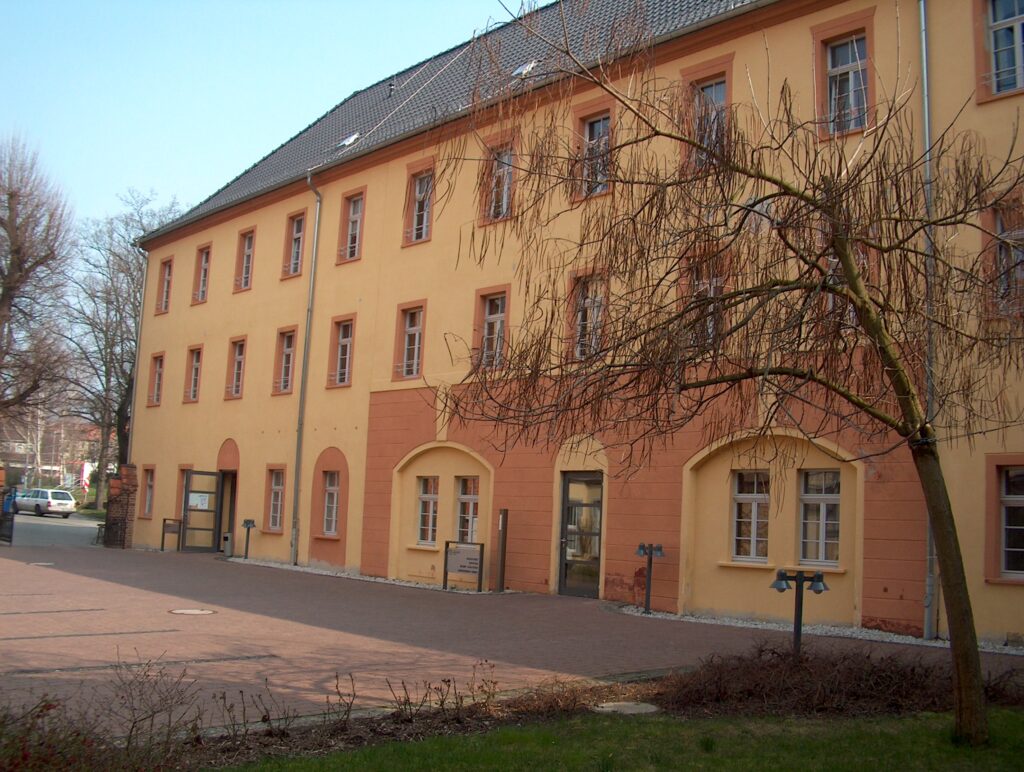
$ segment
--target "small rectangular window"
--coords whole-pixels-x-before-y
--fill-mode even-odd
[[[511,212],[511,205],[513,174],[513,154],[511,146],[506,146],[492,151],[488,176],[488,188],[487,217],[491,220],[499,220],[508,217]]]
[[[144,499],[143,516],[152,518],[154,505],[155,475],[155,470],[151,469],[144,469]]]
[[[734,473],[733,508],[733,555],[734,559],[762,562],[767,560],[769,510],[770,498],[769,473],[765,471],[740,471]]]
[[[336,329],[337,343],[335,360],[334,385],[348,385],[351,381],[351,375],[353,344],[353,323],[349,321],[336,322]]]
[[[829,44],[827,48],[828,125],[830,134],[840,134],[864,128],[866,124],[867,108],[867,59],[866,36],[858,35]]]
[[[403,311],[403,337],[401,369],[402,376],[407,378],[419,376],[421,370],[422,350],[423,308],[413,308]]]
[[[172,260],[169,258],[161,262],[159,293],[157,305],[157,313],[165,313],[169,311],[170,298],[172,278]]]
[[[1024,467],[1006,467],[1001,470],[1001,485],[1000,496],[1002,548],[1001,568],[1003,573],[1018,578],[1024,575]]]
[[[418,477],[418,489],[419,493],[418,502],[419,521],[418,536],[418,544],[431,545],[436,545],[439,477]]]
[[[429,170],[413,177],[412,182],[412,220],[409,241],[416,242],[427,240],[430,236],[433,181],[433,171]]]
[[[338,526],[338,507],[340,491],[339,486],[340,473],[336,471],[326,471],[323,478],[324,490],[323,532],[327,535],[336,535]]]
[[[691,346],[700,351],[709,351],[717,347],[723,332],[724,312],[722,298],[724,281],[712,265],[696,262],[691,265],[690,276],[692,284],[692,303],[694,322],[690,329]]]
[[[362,193],[346,199],[347,214],[346,221],[346,237],[343,249],[343,260],[354,260],[360,257],[361,251],[361,242],[364,199]]]
[[[806,471],[802,472],[801,503],[801,562],[820,563],[839,563],[840,493],[840,473],[836,469],[824,471]]]
[[[996,212],[996,234],[998,238],[996,246],[996,257],[994,289],[999,312],[1003,314],[1018,314],[1024,311],[1024,220],[1018,207],[1007,207]]]
[[[480,344],[480,364],[484,367],[501,367],[504,352],[506,295],[502,293],[483,297],[483,329]]]
[[[164,357],[160,355],[152,357],[151,370],[151,379],[149,404],[154,405],[158,405],[161,403],[164,372]]]
[[[292,391],[293,385],[296,334],[294,330],[289,330],[278,333],[275,377],[273,393],[288,393]]]
[[[253,267],[255,231],[249,231],[241,234],[239,238],[238,257],[236,268],[235,285],[238,290],[246,290],[251,288]]]
[[[697,165],[704,165],[713,160],[711,154],[721,152],[724,148],[726,121],[726,82],[724,77],[698,84],[694,88],[694,135],[698,142],[705,147],[708,151],[697,151],[694,156]]]
[[[269,471],[269,495],[268,530],[282,530],[284,494],[284,471],[281,469],[274,469]]]
[[[210,271],[210,248],[203,248],[198,251],[197,256],[195,283],[195,287],[193,293],[193,299],[195,303],[201,303],[207,300]]]
[[[457,539],[461,542],[475,542],[477,538],[477,527],[479,500],[479,477],[457,477],[458,502],[458,530]]]
[[[992,92],[997,93],[1011,91],[1020,87],[1024,82],[1022,67],[1024,48],[1024,3],[1020,0],[989,0],[989,24],[991,44],[992,68]]]
[[[604,298],[602,281],[595,276],[578,280],[576,287],[576,300],[574,353],[577,359],[584,359],[597,353],[600,349]]]
[[[228,395],[235,398],[241,397],[243,385],[245,353],[246,344],[245,340],[235,340],[231,344],[230,377],[229,376]]]
[[[185,391],[185,401],[190,402],[198,401],[202,358],[202,349],[198,348],[189,348],[188,357],[187,381]]]
[[[303,246],[305,216],[301,214],[289,217],[289,229],[288,250],[284,270],[285,277],[299,275],[302,270]]]
[[[610,153],[610,114],[607,113],[584,121],[584,139],[582,177],[583,187],[582,193],[584,197],[596,195],[605,192],[609,189]]]

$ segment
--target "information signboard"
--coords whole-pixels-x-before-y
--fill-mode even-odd
[[[482,592],[483,574],[483,543],[474,543],[445,541],[443,589],[448,589],[448,578],[450,573],[467,574],[475,576],[477,580],[477,591]]]
[[[188,505],[188,509],[208,511],[210,510],[210,493],[194,492],[190,491],[189,496]]]

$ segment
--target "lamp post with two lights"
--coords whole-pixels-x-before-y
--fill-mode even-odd
[[[804,584],[809,584],[809,589],[814,593],[819,595],[829,589],[824,580],[823,574],[819,571],[812,574],[802,571],[788,573],[780,568],[777,572],[775,581],[769,586],[781,593],[791,589],[790,582],[796,582],[796,589],[793,642],[793,654],[795,659],[799,659],[801,643],[803,607],[803,596]]]

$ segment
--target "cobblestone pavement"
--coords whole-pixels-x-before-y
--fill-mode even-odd
[[[787,633],[618,614],[614,605],[600,601],[530,594],[457,594],[229,562],[212,555],[59,547],[4,547],[0,548],[0,688],[6,699],[20,702],[42,693],[91,699],[114,679],[116,663],[158,662],[174,675],[184,670],[197,681],[205,700],[216,691],[257,693],[266,682],[274,697],[301,713],[318,713],[338,674],[353,674],[361,706],[388,704],[388,680],[416,685],[449,677],[465,685],[479,660],[489,660],[501,690],[517,688],[552,678],[594,678],[691,666],[712,653],[743,652],[756,640],[788,641]],[[817,645],[852,647],[884,652],[910,648],[821,638]],[[1019,658],[985,654],[987,669],[1020,666]],[[948,658],[946,651],[914,647],[915,653],[927,658]],[[198,615],[171,613],[200,608],[215,613]]]

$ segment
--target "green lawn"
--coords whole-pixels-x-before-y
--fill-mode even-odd
[[[992,743],[979,751],[953,745],[948,737],[952,719],[947,715],[927,714],[909,717],[835,720],[815,719],[721,719],[683,720],[667,716],[619,717],[587,715],[545,724],[504,728],[482,735],[438,737],[417,743],[396,743],[323,757],[272,761],[246,769],[273,770],[487,770],[661,770],[672,769],[829,770],[1018,770],[1024,768],[1024,712],[991,709]]]

